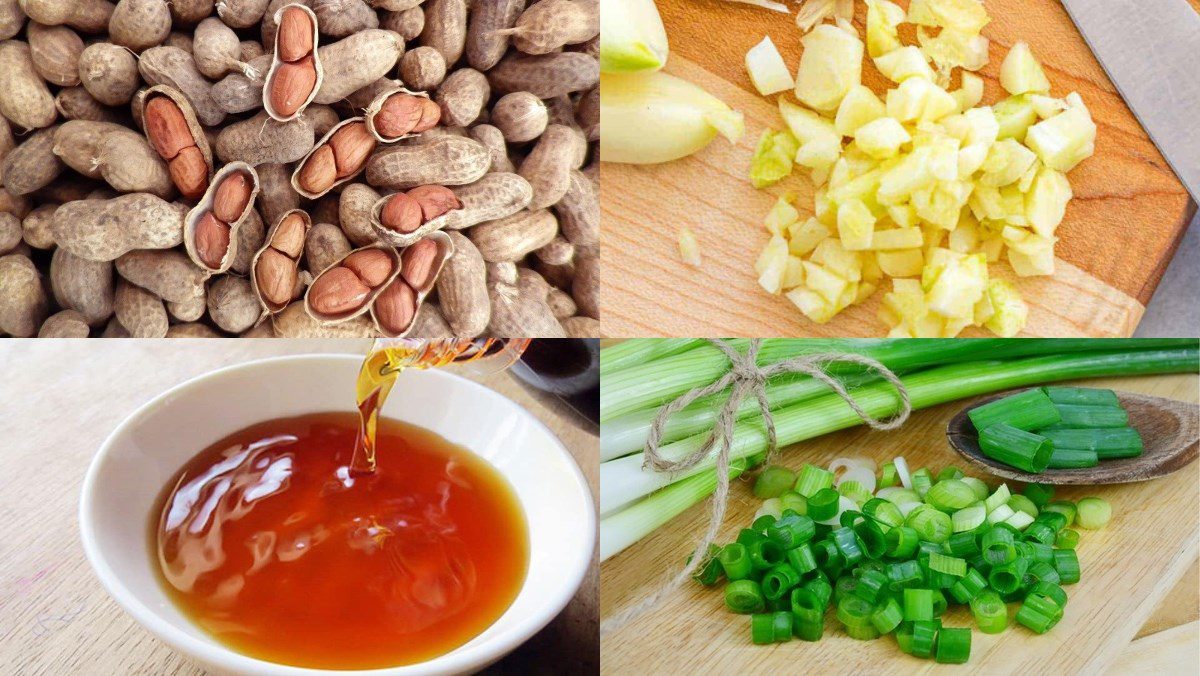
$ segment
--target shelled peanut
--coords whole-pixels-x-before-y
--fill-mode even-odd
[[[337,185],[347,181],[361,171],[377,145],[375,137],[369,132],[366,122],[356,117],[338,124],[300,163],[293,178],[293,185],[301,195],[311,198],[320,197]]]
[[[388,228],[403,234],[413,233],[423,225],[453,210],[462,208],[462,204],[450,189],[439,185],[416,186],[406,192],[397,192],[387,198],[380,211],[380,222]]]
[[[309,218],[304,212],[292,211],[283,216],[267,238],[265,246],[256,256],[252,264],[252,271],[255,291],[267,312],[274,313],[284,309],[296,296],[296,290],[300,282],[300,259],[303,253],[310,226]]]
[[[584,168],[597,154],[598,0],[338,0],[32,1],[2,2],[0,50],[0,334],[121,336],[584,335],[598,331],[599,208],[596,174]]]
[[[217,176],[214,184],[197,207],[190,212],[185,222],[185,244],[189,254],[197,264],[211,272],[223,272],[231,267],[236,256],[239,242],[238,230],[249,214],[253,199],[258,191],[258,180],[253,168],[243,163],[227,164]]]
[[[317,48],[317,20],[312,11],[303,5],[295,4],[281,8],[277,15],[278,26],[275,37],[274,61],[265,83],[263,94],[263,105],[272,117],[281,121],[287,121],[299,114],[315,97],[322,74]]]

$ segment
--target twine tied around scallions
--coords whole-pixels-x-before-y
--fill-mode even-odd
[[[709,562],[708,549],[715,540],[726,513],[730,480],[729,475],[734,428],[740,403],[750,394],[757,399],[768,436],[767,464],[778,452],[776,432],[766,392],[766,384],[771,377],[787,373],[802,373],[822,382],[833,390],[872,429],[884,431],[898,428],[906,421],[912,409],[907,390],[898,376],[877,360],[853,353],[817,353],[799,356],[762,366],[756,361],[763,340],[751,340],[744,355],[721,339],[708,339],[710,343],[724,354],[730,362],[730,369],[721,377],[708,385],[691,390],[661,407],[650,429],[644,451],[643,469],[672,473],[689,469],[704,461],[716,445],[716,489],[711,500],[711,517],[707,528],[694,549],[695,553],[683,569],[656,591],[602,623],[602,633],[613,631],[628,623],[678,588],[699,568]],[[665,459],[658,451],[666,424],[671,417],[698,399],[721,392],[730,388],[729,396],[719,411],[713,428],[705,442],[695,451],[677,460]],[[900,411],[890,418],[882,420],[873,417],[864,410],[838,379],[828,373],[825,367],[836,362],[858,364],[876,372],[895,387],[901,400]]]

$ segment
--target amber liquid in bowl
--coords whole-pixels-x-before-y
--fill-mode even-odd
[[[356,412],[313,414],[261,423],[235,433],[206,448],[190,461],[161,495],[152,519],[153,556],[166,592],[185,616],[229,648],[255,658],[296,666],[332,669],[368,669],[422,662],[452,651],[486,630],[509,608],[525,581],[529,559],[528,528],[518,500],[509,483],[487,461],[429,431],[390,419],[378,420],[375,472],[351,471],[360,429]]]

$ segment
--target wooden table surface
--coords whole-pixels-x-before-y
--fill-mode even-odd
[[[747,179],[751,156],[764,129],[784,129],[774,96],[762,97],[751,85],[744,64],[745,52],[769,34],[793,73],[802,52],[793,16],[718,0],[657,0],[671,45],[666,71],[699,85],[746,116],[746,133],[735,147],[720,137],[692,157],[657,165],[602,164],[602,235],[606,256],[603,295],[605,336],[883,336],[888,329],[876,316],[888,282],[863,304],[852,306],[823,326],[809,321],[783,296],[770,296],[758,286],[753,264],[769,237],[761,222],[780,193],[795,191],[802,216],[811,214],[814,190],[805,169],[767,189],[755,190]],[[997,78],[1003,58],[1015,41],[1025,40],[1044,65],[1055,97],[1076,91],[1082,95],[1099,127],[1095,154],[1068,174],[1075,195],[1058,234],[1056,275],[1016,279],[1006,263],[989,266],[991,274],[1016,280],[1031,311],[1024,336],[1131,336],[1196,207],[1108,78],[1058,0],[985,0],[992,21],[983,32],[991,40],[990,63],[979,73],[985,81],[985,104],[1004,97]],[[698,238],[703,262],[697,269],[682,263],[677,242],[680,226],[690,227]],[[864,83],[878,93],[889,84],[868,60],[863,69]],[[857,1],[856,28],[864,36],[865,5]],[[912,26],[905,26],[900,35],[912,44]],[[989,335],[982,329],[969,329],[964,335]],[[792,92],[779,95],[795,102]]]
[[[0,343],[0,364],[5,364],[0,390],[0,482],[0,674],[7,676],[164,674],[199,675],[206,671],[143,630],[111,600],[91,571],[80,544],[76,513],[83,476],[99,444],[124,417],[163,390],[214,368],[270,356],[318,352],[365,353],[369,343],[358,341],[209,340],[59,341],[8,341]],[[597,566],[594,562],[581,589],[565,610],[550,625],[488,672],[493,673],[559,673],[568,665],[573,673],[594,673],[598,670]],[[551,412],[507,375],[495,374],[477,380],[526,407],[551,428],[576,459],[590,483],[595,499],[598,488],[598,438]]]
[[[1091,487],[1058,487],[1058,496],[1074,501],[1086,495],[1100,495],[1112,503],[1115,517],[1103,531],[1080,531],[1081,583],[1065,587],[1070,597],[1065,618],[1051,633],[1038,637],[1013,622],[1004,634],[989,636],[974,630],[970,672],[993,674],[1195,674],[1200,660],[1200,605],[1197,553],[1200,546],[1198,462],[1167,477],[1145,483]],[[816,644],[794,641],[770,647],[750,645],[746,618],[726,611],[720,593],[689,584],[654,609],[624,627],[602,636],[602,673],[768,673],[803,664],[808,671],[832,673],[965,672],[902,654],[892,638],[863,642],[848,638],[829,615],[824,639]],[[914,413],[912,419],[896,432],[877,433],[860,426],[803,442],[781,455],[781,463],[797,470],[806,460],[824,467],[835,457],[864,455],[880,461],[904,454],[911,467],[928,466],[936,471],[946,464],[964,465],[945,442],[945,424],[966,402],[954,402]],[[693,507],[650,536],[605,562],[601,568],[601,614],[606,617],[649,593],[680,566],[694,540],[708,522],[708,502]],[[1195,374],[1090,380],[1087,384],[1196,402],[1199,387]],[[732,485],[729,512],[717,540],[730,541],[761,503],[751,495],[749,481]],[[969,613],[959,608],[948,613],[950,626],[973,626]]]

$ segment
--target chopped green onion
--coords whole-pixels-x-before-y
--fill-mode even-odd
[[[1058,386],[1047,386],[1042,388],[1050,400],[1056,404],[1077,405],[1120,406],[1119,398],[1111,389],[1085,388]]]
[[[735,542],[743,545],[748,548],[752,544],[766,539],[765,532],[765,525],[761,530],[757,528],[745,528],[740,530]],[[762,520],[768,517],[761,517],[755,520],[755,524],[767,523]],[[771,523],[773,523],[773,517],[771,517]]]
[[[1055,626],[1062,616],[1063,612],[1050,598],[1041,595],[1030,594],[1024,600],[1015,617],[1016,621],[1041,635]]]
[[[775,541],[785,550],[789,550],[809,541],[815,536],[816,527],[811,517],[790,513],[783,516],[767,527],[766,534],[768,538]]]
[[[782,514],[782,510],[777,514],[762,514],[756,517],[752,523],[750,529],[765,536],[767,528],[773,524]],[[769,502],[774,500],[768,500],[764,502],[764,506]]]
[[[885,634],[889,633],[899,626],[903,619],[903,614],[901,609],[895,598],[888,597],[876,606],[871,616],[871,622],[875,629],[881,634]]]
[[[795,547],[787,551],[786,556],[789,565],[802,575],[804,575],[818,568],[813,550],[810,545],[806,542]]]
[[[907,558],[916,552],[920,537],[916,530],[908,526],[898,526],[888,531],[885,535],[885,541],[887,545],[887,555],[896,558]]]
[[[875,521],[885,527],[885,531],[893,527],[901,525],[905,519],[898,508],[895,504],[879,498],[872,498],[863,505],[863,513],[870,517]]]
[[[897,592],[909,587],[915,587],[923,582],[924,577],[921,569],[917,561],[912,558],[904,561],[896,562],[887,565],[886,572],[889,582],[889,587],[891,591]]]
[[[784,611],[751,615],[751,632],[752,642],[756,644],[769,644],[775,642],[786,642],[792,638],[792,613]]]
[[[972,531],[956,532],[946,541],[946,546],[950,554],[957,557],[964,558],[980,553],[979,543],[975,532]]]
[[[794,491],[807,498],[812,498],[819,490],[832,488],[834,479],[834,473],[807,463],[801,469]]]
[[[834,586],[833,599],[835,603],[839,603],[846,595],[853,595],[858,583],[858,579],[848,574],[838,578]]]
[[[979,434],[978,443],[984,455],[998,462],[1032,473],[1040,473],[1046,469],[1055,444],[1049,438],[1032,433],[1001,422],[985,429]]]
[[[734,613],[747,614],[759,612],[765,608],[765,600],[758,583],[753,580],[746,579],[733,581],[725,587],[725,603]]]
[[[880,571],[868,570],[858,577],[858,583],[855,589],[855,595],[873,605],[879,602],[885,596],[889,579],[887,575]]]
[[[930,570],[946,574],[958,578],[966,575],[967,569],[967,564],[964,559],[953,557],[935,552],[930,554],[928,562],[928,566]]]
[[[933,612],[935,617],[939,617],[945,613],[948,608],[948,603],[944,595],[940,589],[932,589]]]
[[[969,506],[954,512],[951,516],[952,524],[952,529],[956,534],[968,531],[972,531],[980,526],[985,522],[987,515],[987,511],[985,505],[981,502],[977,502]]]
[[[1137,430],[1129,427],[1120,428],[1072,429],[1047,430],[1040,435],[1051,441],[1055,449],[1093,450],[1101,460],[1134,457],[1140,456],[1144,449],[1143,442]]]
[[[1054,494],[1054,487],[1051,485],[1037,484],[1027,484],[1024,489],[1024,494],[1039,510],[1053,498]]]
[[[897,628],[895,634],[898,646],[902,652],[911,655],[913,650],[912,642],[913,636],[913,622],[903,621]]]
[[[903,614],[906,621],[930,620],[934,619],[933,604],[933,591],[928,589],[906,588],[903,591]]]
[[[726,574],[717,556],[720,552],[721,548],[714,544],[710,544],[704,558],[704,562],[693,575],[693,578],[705,586],[713,586]],[[688,556],[688,563],[691,562],[692,556]]]
[[[1077,503],[1078,511],[1076,521],[1080,527],[1091,530],[1103,528],[1109,521],[1111,517],[1111,506],[1103,499],[1096,497],[1085,497]]]
[[[1060,608],[1065,608],[1068,598],[1066,592],[1058,584],[1047,581],[1038,581],[1029,590],[1029,594],[1039,594],[1052,600]]]
[[[862,483],[853,480],[846,481],[837,487],[838,493],[850,499],[860,506],[872,498],[872,494]]]
[[[854,594],[847,594],[839,600],[836,612],[836,618],[848,627],[865,625],[870,623],[870,617],[873,610],[872,603]]]
[[[796,475],[792,470],[781,466],[773,465],[765,468],[761,471],[756,480],[753,489],[754,496],[761,498],[775,498],[792,488],[796,481]]]
[[[834,489],[826,487],[818,490],[808,497],[808,516],[817,521],[824,521],[833,517],[837,514],[840,495]]]
[[[1079,532],[1071,529],[1064,529],[1058,533],[1053,546],[1065,549],[1074,549],[1078,544],[1080,537]]]
[[[1061,512],[1044,509],[1035,520],[1035,522],[1047,525],[1054,533],[1066,527],[1068,523],[1068,517]]]
[[[911,479],[912,483],[912,488],[923,498],[932,485],[932,477],[930,471],[926,468],[921,468],[912,473]]]
[[[832,530],[831,534],[832,540],[837,548],[838,552],[847,564],[852,565],[863,559],[864,553],[857,535],[851,528],[846,527],[843,527]]]
[[[816,577],[804,583],[801,588],[811,594],[820,601],[820,606],[822,610],[827,609],[833,594],[833,589],[829,582],[822,577]]]
[[[1077,511],[1075,504],[1069,501],[1055,501],[1046,504],[1042,509],[1040,516],[1044,516],[1048,513],[1059,513],[1065,518],[1065,522],[1062,527],[1068,527],[1074,522]]]
[[[762,539],[749,545],[748,552],[750,561],[754,570],[766,570],[781,564],[785,561],[785,550],[778,542],[768,539]]]
[[[1052,563],[1053,557],[1053,547],[1049,544],[1036,541],[1025,541],[1017,544],[1022,548],[1021,552],[1033,561],[1038,562]]]
[[[734,581],[742,580],[750,577],[753,569],[747,547],[743,544],[735,542],[724,546],[718,555],[718,559],[729,580]]]
[[[1035,520],[1024,529],[1024,539],[1046,544],[1052,544],[1057,534],[1047,520]]]
[[[1004,523],[1018,530],[1023,530],[1034,521],[1034,518],[1027,513],[1018,511],[1013,513],[1009,518],[1005,519]]]
[[[918,509],[910,513],[905,524],[916,530],[921,539],[928,542],[937,543],[945,542],[952,532],[952,521],[949,515],[932,508]]]
[[[932,655],[934,644],[941,626],[940,620],[931,619],[925,620],[918,620],[913,622],[912,655],[926,659]]]
[[[979,571],[973,567],[970,567],[965,576],[955,582],[950,589],[951,596],[959,603],[968,603],[976,596],[987,588],[987,581]]]
[[[887,543],[885,533],[874,520],[867,519],[852,528],[858,537],[858,543],[866,557],[873,560],[881,558],[887,551]]]
[[[1007,485],[1002,483],[984,502],[987,512],[990,513],[999,507],[1006,504],[1012,496]]]
[[[911,489],[895,487],[881,490],[877,493],[877,497],[888,501],[897,506],[910,503],[921,503],[921,496],[917,492]]]
[[[985,482],[975,477],[963,477],[959,480],[972,488],[976,501],[982,501],[986,499],[989,494],[989,488]]]
[[[998,592],[1002,594],[1008,594],[1014,592],[1020,587],[1028,567],[1028,559],[1018,557],[1005,564],[993,566],[988,577],[989,585]]]
[[[885,488],[899,485],[899,479],[895,464],[892,461],[883,465],[881,472],[881,476],[877,488]]]
[[[760,585],[763,596],[768,600],[778,600],[787,595],[801,580],[801,574],[789,564],[781,564],[770,569],[763,575]]]
[[[970,602],[970,606],[977,625],[982,632],[989,634],[1001,633],[1007,626],[1008,617],[1006,604],[995,591],[989,589],[980,592]]]
[[[1117,406],[1076,405],[1064,404],[1055,404],[1061,416],[1061,422],[1042,428],[1047,430],[1077,428],[1113,428],[1126,427],[1128,423],[1128,414],[1124,409]]]
[[[931,487],[925,495],[926,503],[941,511],[949,513],[966,507],[976,502],[975,494],[972,488],[958,479],[947,479],[939,481]]]
[[[1027,514],[1031,517],[1037,517],[1039,509],[1027,496],[1019,494],[1012,494],[1007,503],[1015,512],[1023,512]]]
[[[807,641],[819,641],[823,634],[825,605],[815,606],[808,605],[815,600],[811,595],[806,595],[806,589],[795,589],[792,595],[793,632],[796,637]]]
[[[937,663],[954,664],[965,664],[969,659],[971,647],[971,631],[967,628],[952,628],[942,627],[939,631],[937,636],[936,659]]]
[[[1035,561],[1029,565],[1026,577],[1026,587],[1031,579],[1034,583],[1043,581],[1057,584],[1061,580],[1056,570],[1050,563],[1039,561]]]
[[[1096,451],[1083,449],[1053,448],[1047,467],[1051,469],[1076,469],[1093,467],[1099,464],[1099,458]]]
[[[787,491],[779,497],[781,505],[782,511],[791,510],[801,515],[807,515],[808,511],[808,503],[807,498],[794,491]]]
[[[1060,421],[1061,417],[1050,398],[1040,388],[1034,388],[987,403],[969,410],[968,416],[980,434],[995,425],[1007,425],[1013,428],[1026,431],[1044,428]]]
[[[952,465],[944,468],[937,474],[937,480],[941,481],[953,479],[960,479],[964,477],[962,470]]]
[[[1004,522],[1015,514],[1012,508],[1006,504],[1003,504],[993,510],[987,515],[986,520],[987,524],[995,526],[994,525]]]
[[[1075,550],[1069,549],[1055,549],[1053,553],[1053,565],[1060,578],[1060,584],[1073,584],[1078,582],[1080,578],[1080,568],[1077,556]]]

